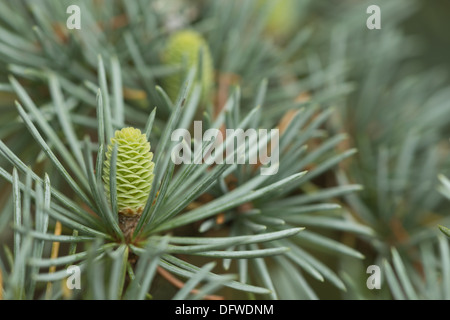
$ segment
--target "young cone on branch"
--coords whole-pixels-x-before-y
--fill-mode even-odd
[[[119,223],[126,239],[130,238],[142,213],[152,186],[154,163],[152,162],[153,154],[150,150],[150,144],[147,140],[146,136],[138,129],[130,127],[115,131],[115,137],[111,138],[111,142],[108,146],[103,172],[103,177],[108,200],[110,197],[110,177],[111,159],[115,145],[117,144],[116,176],[117,194],[117,205],[119,217]]]
[[[200,78],[202,90],[202,102],[206,102],[211,92],[213,80],[214,80],[214,71],[212,59],[208,44],[202,36],[195,31],[189,30],[184,30],[176,33],[170,37],[163,56],[164,63],[168,65],[173,65],[184,64],[185,70],[165,78],[164,83],[164,89],[172,100],[175,101],[181,88],[185,76],[184,72],[188,71],[191,67],[198,66],[201,52],[202,56],[202,64],[197,72],[201,72]]]

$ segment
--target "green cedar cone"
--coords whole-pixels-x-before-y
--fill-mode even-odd
[[[266,26],[266,32],[270,35],[275,37],[279,37],[283,39],[289,37],[292,33],[295,26],[296,21],[296,11],[298,10],[296,6],[296,0],[281,0],[276,2],[273,6],[268,18]],[[268,0],[258,0],[258,6],[262,6],[266,4]]]
[[[117,204],[119,212],[123,215],[128,216],[140,215],[146,204],[148,196],[152,186],[154,164],[152,161],[153,155],[150,151],[150,144],[147,140],[146,136],[138,129],[129,127],[115,132],[115,137],[111,138],[111,142],[108,146],[103,171],[103,177],[108,198],[110,197],[110,166],[111,158],[114,146],[117,142],[118,147],[117,152],[116,172],[117,198]]]
[[[164,89],[172,101],[176,100],[185,79],[186,73],[191,67],[198,65],[199,61],[200,50],[202,49],[201,79],[202,93],[201,101],[204,103],[209,99],[214,79],[214,70],[212,58],[207,42],[205,40],[198,32],[190,30],[183,30],[172,35],[169,39],[165,50],[163,54],[163,60],[166,65],[178,65],[184,63],[187,68],[188,69],[169,76],[164,79]]]

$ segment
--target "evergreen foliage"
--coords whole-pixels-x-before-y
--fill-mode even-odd
[[[339,1],[330,11],[325,2],[303,1],[218,0],[204,1],[158,0],[115,1],[20,0],[0,2],[0,240],[0,299],[306,299],[450,299],[450,217],[446,198],[450,198],[448,139],[450,92],[446,71],[423,64],[419,40],[404,33],[402,23],[418,9],[417,0],[375,1],[382,9],[382,30],[366,29],[366,9],[372,2]],[[205,144],[197,151],[195,139],[173,140],[172,134],[177,128],[193,132],[193,121],[202,121],[202,131],[278,129],[279,141],[267,134],[227,152],[235,137],[229,136]],[[81,30],[66,28],[67,7],[74,3],[81,8]],[[380,266],[383,276],[380,290],[369,290],[366,284],[370,264]],[[68,267],[77,265],[82,273],[80,290],[67,290]],[[175,164],[175,145],[189,151],[193,162]],[[278,148],[279,156],[251,163],[250,158],[270,148]],[[214,146],[215,153],[208,158],[235,160],[209,163],[202,156]],[[267,168],[274,169],[272,176],[260,173]]]

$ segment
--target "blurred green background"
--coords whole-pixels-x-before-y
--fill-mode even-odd
[[[413,15],[405,21],[404,26],[406,33],[413,35],[418,35],[423,46],[423,52],[422,57],[424,64],[430,67],[437,66],[446,67],[450,72],[450,15],[450,1],[446,0],[421,0],[420,9]]]

